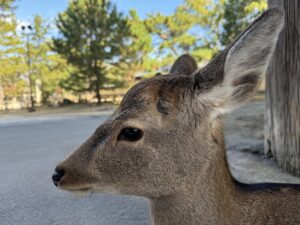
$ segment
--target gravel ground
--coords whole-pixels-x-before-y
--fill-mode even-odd
[[[150,225],[149,207],[146,199],[132,196],[96,194],[83,198],[79,198],[70,193],[59,190],[54,187],[50,178],[56,163],[70,153],[90,135],[107,117],[109,113],[91,112],[82,113],[30,116],[10,116],[0,117],[0,171],[2,175],[0,186],[0,225],[7,225],[96,225]],[[263,119],[263,102],[254,102],[226,117],[226,138],[229,162],[233,175],[240,180],[250,182],[264,181],[291,182],[296,182],[300,183],[300,179],[287,174],[280,170],[276,165],[273,160],[264,158],[261,154],[263,146],[263,128],[261,127]]]
[[[260,182],[271,182],[294,183],[300,183],[300,178],[291,175],[281,170],[277,165],[273,159],[265,158],[263,154],[264,150],[264,108],[265,104],[264,101],[254,101],[233,112],[225,118],[225,131],[227,151],[227,155],[233,176],[242,181],[251,183]]]

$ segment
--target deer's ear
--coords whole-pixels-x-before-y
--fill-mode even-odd
[[[171,68],[170,72],[168,73],[173,74],[190,75],[196,71],[197,69],[197,64],[193,57],[187,54],[183,54],[185,55],[180,56],[175,62]]]
[[[214,108],[220,113],[225,113],[238,106],[254,95],[266,70],[276,45],[279,34],[282,29],[284,22],[284,12],[278,8],[273,8],[264,13],[242,34],[237,39],[230,47],[226,49],[227,53],[224,64],[223,80],[213,87],[208,93],[208,97],[213,98]]]

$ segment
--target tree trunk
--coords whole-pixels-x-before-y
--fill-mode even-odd
[[[265,130],[265,154],[274,156],[279,166],[292,174],[300,176],[300,53],[300,4],[298,0],[268,0],[269,7],[279,6],[285,9],[285,27],[280,35],[274,56],[269,66],[266,76],[266,97]]]
[[[4,108],[4,95],[2,86],[0,83],[0,110]]]
[[[97,101],[97,105],[100,105],[101,104],[101,100],[100,87],[100,75],[99,68],[97,66],[97,62],[96,60],[95,66],[96,82],[96,93]]]
[[[99,80],[97,75],[96,91],[97,105],[101,105],[101,101],[100,86],[98,80]]]
[[[30,85],[29,83],[30,87],[30,101],[31,105],[28,109],[28,112],[35,112],[35,102],[33,94],[34,94],[34,89],[33,91],[34,87],[34,82],[30,76],[29,80],[30,78]]]

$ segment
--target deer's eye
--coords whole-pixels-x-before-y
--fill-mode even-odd
[[[123,129],[122,129],[119,135],[118,136],[118,140],[121,140],[128,141],[132,142],[140,140],[143,136],[143,131],[137,128],[127,127]]]

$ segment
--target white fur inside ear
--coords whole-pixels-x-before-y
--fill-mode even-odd
[[[223,82],[212,89],[209,93],[205,94],[205,98],[211,103],[215,111],[212,116],[214,118],[221,114],[226,113],[238,107],[244,103],[254,95],[267,68],[270,60],[275,48],[279,34],[283,26],[284,20],[284,13],[279,9],[273,9],[266,12],[251,25],[245,33],[241,35],[228,51],[225,61]]]
[[[246,75],[251,74],[256,74],[262,76],[266,70],[276,45],[279,34],[282,29],[284,20],[284,15],[282,11],[278,9],[274,9],[268,11],[255,22],[234,44],[230,49],[228,53],[225,61],[224,76],[224,84],[229,85],[233,80]]]

